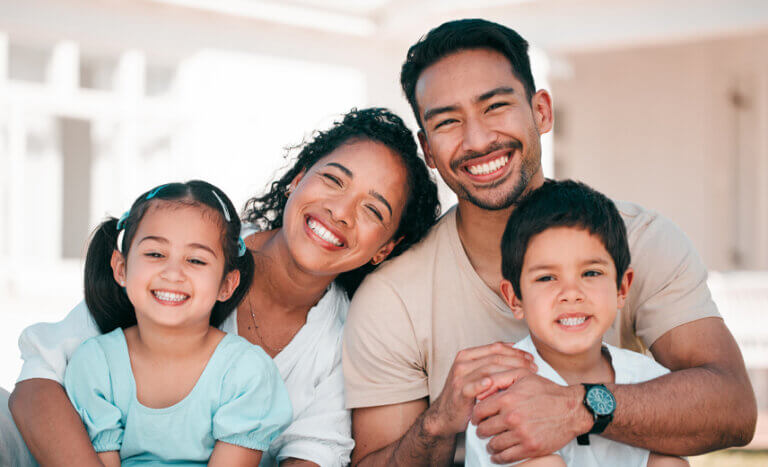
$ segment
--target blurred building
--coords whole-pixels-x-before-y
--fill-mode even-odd
[[[239,205],[261,190],[283,164],[282,151],[354,106],[389,106],[416,126],[399,88],[399,69],[409,45],[441,21],[464,17],[484,17],[515,27],[533,46],[534,72],[538,85],[552,90],[555,106],[555,131],[544,140],[546,175],[581,179],[616,198],[631,200],[657,210],[677,222],[695,244],[713,274],[710,283],[723,315],[743,349],[763,411],[768,411],[768,203],[768,2],[761,0],[408,0],[24,0],[0,0],[0,308],[7,323],[0,332],[0,386],[11,386],[19,367],[15,339],[22,327],[39,320],[58,320],[81,296],[82,257],[89,232],[106,214],[119,216],[139,192],[166,181],[203,178],[224,188]]]

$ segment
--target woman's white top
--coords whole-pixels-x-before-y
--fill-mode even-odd
[[[351,437],[351,417],[344,404],[344,384],[341,362],[341,348],[342,330],[349,304],[346,293],[333,283],[318,303],[309,311],[306,322],[293,339],[274,359],[290,396],[295,416],[289,427],[265,451],[260,466],[270,466],[290,457],[309,460],[323,466],[339,466],[348,464],[354,443]],[[83,341],[100,333],[83,300],[63,320],[56,323],[38,323],[25,329],[19,339],[19,346],[24,362],[17,382],[33,378],[42,378],[54,380],[62,384],[67,363],[76,349]],[[236,311],[219,326],[222,331],[237,334]]]

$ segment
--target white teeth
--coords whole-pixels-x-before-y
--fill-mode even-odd
[[[468,166],[467,169],[472,175],[484,175],[495,171],[507,164],[509,160],[509,156],[505,155],[493,160],[485,163],[472,166]]]
[[[163,291],[154,291],[153,294],[159,299],[163,301],[178,302],[185,301],[188,297],[188,295]]]
[[[581,324],[585,322],[587,318],[585,317],[575,317],[571,318],[565,318],[558,321],[561,324],[565,326],[576,326]]]
[[[308,218],[307,224],[312,231],[324,240],[336,246],[342,246],[343,244],[339,238],[329,231],[318,222],[311,218]]]

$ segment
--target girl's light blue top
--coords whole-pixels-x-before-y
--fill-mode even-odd
[[[144,464],[198,465],[207,463],[217,440],[263,452],[292,421],[292,410],[287,391],[272,359],[260,348],[233,334],[226,334],[218,345],[194,387],[186,397],[173,406],[157,409],[146,407],[137,400],[135,380],[132,373],[126,340],[120,328],[112,332],[89,339],[78,348],[67,367],[64,380],[67,394],[85,424],[96,452],[118,450],[123,465]]]

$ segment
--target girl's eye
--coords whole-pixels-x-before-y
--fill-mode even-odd
[[[383,221],[383,217],[382,215],[376,207],[372,206],[366,206],[367,210],[380,221]]]
[[[340,187],[342,186],[342,183],[340,179],[334,175],[327,173],[323,174],[322,175],[322,176],[331,182]]]
[[[196,265],[204,265],[208,264],[206,262],[199,259],[193,258],[191,259],[189,259],[188,262],[189,262]]]
[[[585,274],[582,274],[586,277],[594,277],[601,276],[603,272],[594,270],[590,270],[583,273]]]
[[[153,258],[161,258],[164,256],[160,253],[156,252],[149,252],[145,253],[145,256]]]

